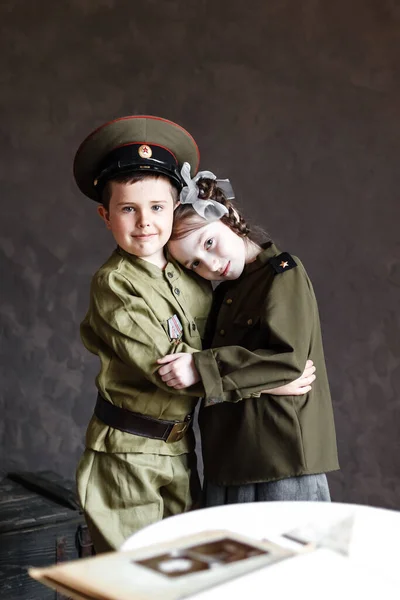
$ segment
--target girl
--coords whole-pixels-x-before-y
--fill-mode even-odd
[[[184,165],[182,175],[186,183],[181,196],[181,205],[176,209],[169,251],[180,263],[209,281],[223,281],[217,288],[208,327],[209,349],[193,354],[184,353],[169,355],[158,361],[162,366],[159,371],[164,383],[179,390],[202,381],[204,399],[199,419],[202,438],[206,505],[263,500],[331,500],[325,472],[338,469],[335,429],[329,387],[325,365],[317,305],[311,283],[300,260],[287,253],[281,253],[271,240],[261,244],[229,200],[233,197],[229,182],[219,180],[210,172],[190,180],[190,166]],[[308,357],[314,361],[318,374],[312,389],[302,397],[263,395],[230,405],[246,395],[281,386],[299,377]]]

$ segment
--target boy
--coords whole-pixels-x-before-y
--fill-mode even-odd
[[[188,132],[173,122],[150,116],[129,116],[107,123],[88,136],[78,149],[74,163],[74,175],[79,188],[86,196],[100,203],[98,212],[117,243],[117,249],[93,277],[89,309],[80,329],[85,348],[99,356],[101,366],[96,381],[98,397],[94,413],[87,430],[86,447],[77,470],[78,493],[97,553],[115,549],[133,532],[162,518],[188,510],[198,500],[199,487],[191,421],[197,398],[186,390],[171,390],[157,374],[157,360],[166,354],[201,350],[201,335],[211,303],[211,289],[207,283],[184,272],[178,264],[167,259],[163,249],[171,234],[174,212],[181,187],[180,167],[186,161],[197,171],[199,160],[198,146]]]

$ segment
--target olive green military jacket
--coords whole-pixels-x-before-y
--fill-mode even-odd
[[[337,469],[338,465],[334,420],[323,350],[317,304],[312,286],[304,268],[298,258],[285,255],[277,257],[280,253],[274,244],[269,243],[254,262],[246,266],[242,276],[234,282],[220,284],[216,292],[215,302],[210,319],[210,326],[214,333],[210,349],[194,354],[194,359],[205,389],[205,400],[200,413],[200,420],[205,476],[211,482],[224,485],[235,485],[281,479],[286,477],[325,472]],[[300,376],[308,358],[312,358],[317,369],[317,378],[308,394],[294,397],[262,394],[260,398],[253,398],[232,404],[225,400],[240,400],[246,394],[286,384]]]
[[[170,420],[182,420],[193,411],[198,395],[195,390],[174,390],[163,383],[158,373],[157,359],[171,353],[201,350],[201,337],[211,305],[212,293],[208,282],[185,272],[174,262],[169,262],[164,270],[118,248],[92,278],[89,309],[81,327],[81,337],[87,349],[100,358],[100,371],[96,379],[97,388],[104,398],[119,407],[161,419]],[[194,438],[192,430],[182,440],[172,443],[134,435],[109,427],[93,415],[87,430],[86,447],[103,452],[139,452],[178,455],[194,448]],[[176,340],[168,322],[176,314],[183,329],[181,337]]]

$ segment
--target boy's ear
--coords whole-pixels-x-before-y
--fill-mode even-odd
[[[109,219],[109,214],[108,212],[103,205],[101,205],[97,207],[97,211],[99,215],[105,223],[107,228],[110,229],[111,229],[111,225]]]
[[[179,199],[174,206],[174,211],[181,203],[181,202]]]

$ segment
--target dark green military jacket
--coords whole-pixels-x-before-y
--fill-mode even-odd
[[[274,480],[292,476],[325,472],[337,469],[338,465],[334,421],[323,350],[317,304],[311,283],[301,262],[295,257],[273,258],[281,254],[275,245],[269,243],[254,262],[247,265],[241,277],[233,282],[222,283],[217,289],[210,325],[214,332],[210,349],[195,354],[194,359],[205,389],[205,397],[200,416],[205,477],[214,484],[235,485]],[[317,378],[308,394],[294,397],[266,395],[233,403],[224,401],[240,400],[246,394],[286,384],[300,376],[308,358],[312,358],[317,369]]]
[[[171,353],[201,350],[201,337],[211,305],[212,295],[209,283],[184,271],[176,262],[169,262],[164,270],[148,262],[129,254],[118,248],[92,278],[89,310],[81,326],[81,337],[87,349],[100,358],[100,371],[96,379],[97,387],[103,397],[117,406],[160,419],[173,420],[182,420],[193,411],[197,398],[195,390],[174,390],[163,383],[158,373],[157,359]],[[181,440],[173,443],[133,435],[108,427],[94,415],[89,424],[86,437],[86,447],[103,452],[139,452],[178,455],[194,449],[194,437],[191,431]],[[176,315],[183,328],[181,339],[172,338],[168,320]]]

